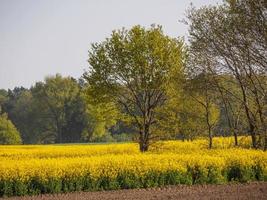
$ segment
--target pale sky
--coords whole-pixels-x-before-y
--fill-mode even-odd
[[[128,28],[138,24],[148,27],[152,24],[162,24],[165,34],[173,37],[186,36],[187,32],[187,27],[178,21],[184,18],[185,10],[189,7],[191,2],[197,7],[204,5],[220,3],[220,0],[0,0],[0,88],[8,89],[12,89],[16,86],[30,87],[37,81],[43,80],[45,76],[59,73],[65,76],[69,75],[75,78],[79,78],[88,67],[87,60],[91,42],[100,42],[110,35],[112,30],[124,27]]]

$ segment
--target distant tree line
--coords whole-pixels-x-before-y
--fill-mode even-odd
[[[63,77],[58,74],[57,75],[48,77],[42,82],[38,82],[29,89],[21,87],[17,87],[12,90],[0,90],[0,98],[1,112],[2,114],[0,120],[7,120],[7,116],[12,121],[7,122],[15,125],[10,125],[10,137],[12,134],[14,128],[20,134],[23,144],[50,143],[70,143],[94,141],[120,141],[119,136],[113,138],[106,132],[107,128],[112,128],[109,133],[116,133],[120,127],[113,118],[108,118],[113,113],[103,113],[106,108],[94,106],[87,104],[86,98],[83,91],[84,89],[83,82],[70,77]],[[2,144],[6,144],[5,140],[1,138],[2,133],[0,133],[0,140]],[[17,139],[15,143],[12,139],[11,144],[19,143],[22,141]],[[124,140],[130,140],[124,134]],[[126,130],[122,126],[121,131]],[[7,134],[5,138],[9,138]],[[4,127],[3,123],[0,124]]]
[[[228,0],[221,5],[213,6],[207,6],[197,9],[192,7],[187,10],[187,18],[183,21],[189,26],[189,37],[187,45],[182,38],[172,38],[164,34],[161,26],[152,25],[149,29],[139,26],[135,26],[128,30],[124,29],[113,31],[110,37],[99,43],[92,44],[89,54],[89,69],[79,80],[69,77],[63,77],[59,74],[48,77],[42,82],[38,82],[29,89],[16,87],[12,90],[0,90],[0,102],[2,117],[6,123],[11,123],[8,119],[15,125],[11,129],[20,133],[21,140],[17,137],[16,143],[51,143],[121,141],[135,140],[139,142],[140,151],[147,151],[152,142],[162,139],[172,139],[193,140],[198,137],[207,137],[211,149],[214,136],[233,136],[237,147],[239,135],[247,135],[251,137],[252,147],[266,149],[267,145],[267,46],[267,8],[265,1],[244,0],[232,1]],[[0,125],[0,143],[8,143],[3,139]]]

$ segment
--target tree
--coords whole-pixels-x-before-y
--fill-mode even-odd
[[[0,144],[20,144],[21,142],[20,134],[19,133],[16,128],[9,119],[8,119],[6,114],[2,114],[1,116],[0,114]]]
[[[187,88],[187,92],[192,99],[200,106],[204,109],[204,112],[200,113],[199,113],[201,118],[204,119],[209,140],[209,148],[212,148],[213,142],[213,131],[218,121],[219,115],[219,111],[218,107],[215,103],[216,94],[215,96],[214,94],[214,90],[211,84],[211,76],[209,73],[203,72],[197,76],[192,79],[188,81]],[[200,115],[203,114],[202,116]]]
[[[111,101],[130,117],[139,134],[139,145],[142,152],[147,151],[151,140],[155,139],[151,131],[151,127],[156,123],[155,114],[157,108],[163,106],[166,100],[165,90],[171,79],[181,75],[184,56],[184,45],[182,41],[177,39],[173,39],[164,35],[161,27],[157,26],[153,26],[148,30],[139,26],[135,26],[129,30],[121,29],[123,30],[113,31],[112,36],[101,43],[93,44],[89,53],[89,61],[90,67],[88,72],[84,74],[84,77],[92,89],[91,95],[100,100],[107,102]]]
[[[234,1],[229,0],[220,6],[205,7],[198,9],[193,8],[188,11],[188,16],[190,27],[189,31],[190,35],[189,39],[191,51],[196,57],[205,60],[208,65],[201,66],[215,77],[221,75],[229,75],[235,79],[234,83],[238,86],[240,92],[234,94],[227,88],[223,87],[222,84],[217,84],[217,88],[221,91],[222,99],[225,94],[230,94],[238,101],[242,104],[242,109],[245,114],[247,119],[248,129],[252,139],[252,146],[255,148],[262,146],[263,142],[267,148],[266,117],[266,91],[267,86],[266,75],[267,63],[266,59],[267,55],[266,46],[266,23],[267,19],[266,12],[266,4],[263,0],[257,1],[246,0]]]
[[[243,111],[243,103],[235,98],[241,96],[241,92],[238,85],[233,77],[228,75],[220,75],[216,77],[214,82],[217,89],[218,97],[217,95],[218,101],[218,103],[221,109],[221,114],[220,121],[218,127],[219,128],[222,124],[224,120],[225,122],[225,126],[221,127],[227,136],[232,135],[234,136],[235,146],[238,146],[238,136],[240,133],[242,134],[246,133],[246,129],[248,129],[248,125],[246,122],[246,117],[244,112]]]
[[[44,82],[39,82],[31,89],[34,100],[39,109],[38,113],[41,112],[41,116],[38,117],[42,125],[41,140],[45,140],[48,142],[55,142],[59,143],[66,142],[76,142],[80,141],[82,132],[85,127],[86,122],[85,119],[85,105],[83,100],[81,96],[81,89],[76,80],[70,77],[63,77],[58,74],[55,76],[47,77]]]

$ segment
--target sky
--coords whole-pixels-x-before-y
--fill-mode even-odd
[[[71,76],[75,78],[81,77],[84,71],[88,69],[88,51],[92,43],[99,42],[110,36],[112,30],[124,27],[128,29],[137,24],[148,28],[151,24],[159,24],[163,26],[164,33],[172,37],[186,37],[187,33],[187,26],[178,21],[185,18],[185,10],[189,7],[191,2],[196,7],[210,4],[214,5],[221,2],[220,0],[112,0],[0,0],[0,88],[7,89],[12,89],[17,86],[22,86],[28,88],[34,85],[35,81],[43,81],[45,76],[53,75],[59,73],[65,76]]]

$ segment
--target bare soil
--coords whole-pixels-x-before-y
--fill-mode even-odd
[[[267,200],[267,182],[252,182],[254,183],[239,184],[217,185],[199,185],[187,186],[183,185],[175,186],[171,186],[159,188],[139,189],[124,190],[110,191],[88,192],[80,192],[60,194],[53,195],[49,194],[37,196],[27,197],[16,197],[6,198],[6,200],[54,200],[52,199],[61,200],[125,200],[123,199],[132,200],[161,200],[166,199],[177,200],[184,199],[188,200],[197,199],[212,199],[216,200],[223,199],[232,200],[230,199],[249,200]]]

